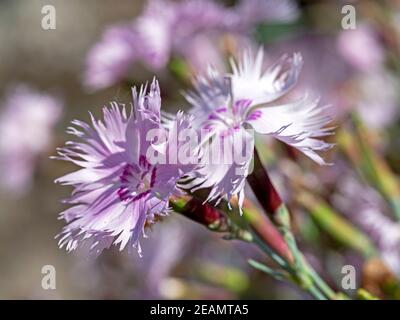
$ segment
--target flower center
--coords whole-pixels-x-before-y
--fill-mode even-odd
[[[222,124],[226,128],[228,133],[233,129],[238,129],[242,125],[246,118],[248,112],[251,105],[251,100],[241,99],[236,101],[228,107],[223,106],[216,109],[210,114],[205,124],[205,128],[210,129],[214,128],[216,123]]]
[[[214,110],[208,117],[203,127],[203,128],[208,130],[219,129],[221,136],[226,136],[231,135],[234,131],[239,129],[245,121],[251,105],[251,100],[242,99],[236,101],[228,107],[221,107]]]
[[[117,192],[120,200],[125,201],[135,201],[140,199],[144,197],[150,193],[153,186],[154,186],[156,174],[156,168],[150,164],[144,156],[140,156],[139,164],[126,164],[122,171],[122,173],[120,176],[120,186]]]

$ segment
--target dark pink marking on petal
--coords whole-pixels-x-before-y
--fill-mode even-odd
[[[262,113],[260,110],[255,110],[254,112],[250,113],[248,117],[247,116],[247,120],[253,121],[259,119],[261,117]]]
[[[235,101],[232,107],[233,113],[238,115],[242,115],[245,111],[251,104],[252,100],[246,99],[242,99]]]
[[[219,113],[223,113],[227,111],[227,108],[225,107],[220,107],[216,109],[215,112]]]
[[[156,174],[157,168],[154,167],[152,171],[151,176],[150,187],[152,188],[154,186],[156,178]]]

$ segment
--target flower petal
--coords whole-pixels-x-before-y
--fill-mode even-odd
[[[277,99],[286,93],[296,84],[303,63],[301,54],[296,53],[291,56],[284,56],[276,63],[264,72],[262,71],[263,55],[262,46],[255,57],[250,51],[245,52],[241,61],[237,64],[231,59],[231,65],[233,72],[231,76],[232,86],[232,92],[234,100],[245,99],[252,100],[253,105],[264,104]]]
[[[325,164],[324,160],[314,151],[323,151],[329,149],[333,145],[314,138],[326,136],[332,134],[332,128],[325,126],[332,121],[329,106],[318,106],[318,99],[311,100],[306,94],[303,98],[295,102],[277,106],[257,108],[248,115],[246,122],[250,124],[256,132],[263,134],[271,134],[276,138],[296,148],[308,156],[319,164]]]
[[[243,193],[246,178],[249,172],[254,146],[254,136],[243,129],[233,130],[228,136],[221,132],[214,137],[209,144],[204,147],[204,157],[201,159],[203,167],[197,170],[190,178],[193,178],[185,185],[193,191],[203,188],[211,188],[206,201],[214,202],[218,204],[220,200],[224,198],[229,202],[234,195],[239,197],[239,204],[243,204]]]

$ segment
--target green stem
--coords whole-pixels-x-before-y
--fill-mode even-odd
[[[327,300],[327,298],[320,292],[316,286],[312,286],[307,290],[315,299],[320,300]]]
[[[290,214],[287,208],[281,199],[279,194],[272,183],[267,172],[264,168],[256,149],[254,151],[254,171],[248,178],[249,183],[261,205],[272,221],[280,231],[294,257],[294,262],[289,262],[289,268],[296,281],[299,285],[318,299],[323,298],[335,299],[335,293],[310,266],[306,261],[303,255],[297,246],[295,238],[291,230]]]
[[[312,277],[314,282],[325,295],[331,300],[336,299],[336,294],[325,282],[311,266],[305,261],[304,261],[308,268],[309,273],[311,277]]]
[[[270,256],[272,260],[276,262],[277,264],[283,268],[288,271],[290,271],[288,263],[282,258],[278,255],[253,232],[251,232],[253,236],[253,240],[252,242],[261,250],[269,256]]]
[[[180,213],[193,220],[204,225],[212,231],[227,233],[227,239],[236,239],[252,243],[258,247],[288,274],[288,279],[291,280],[317,299],[324,300],[328,297],[330,298],[334,295],[327,286],[306,263],[301,253],[298,249],[293,235],[288,227],[288,221],[287,217],[289,214],[286,208],[283,204],[279,209],[276,216],[281,222],[278,227],[288,248],[293,254],[294,260],[282,255],[281,250],[276,251],[276,248],[273,248],[249,226],[244,229],[236,224],[223,212],[219,209],[208,205],[195,198],[187,197],[176,198],[172,197],[169,202],[176,212]]]

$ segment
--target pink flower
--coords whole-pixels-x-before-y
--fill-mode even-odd
[[[16,194],[21,194],[27,191],[31,187],[33,173],[37,160],[38,156],[48,148],[52,138],[52,129],[61,116],[62,104],[57,98],[46,94],[37,92],[27,86],[19,85],[11,91],[3,104],[2,112],[0,115],[0,134],[2,138],[0,141],[0,185]]]
[[[84,78],[85,85],[89,88],[102,88],[107,87],[121,80],[125,75],[132,61],[139,56],[139,52],[132,49],[138,38],[131,26],[120,25],[109,28],[104,34],[101,41],[96,44],[90,51],[87,58],[87,63],[86,72]]]
[[[346,30],[340,33],[337,42],[338,50],[346,60],[348,62],[353,66],[362,71],[368,71],[372,69],[375,69],[381,65],[384,59],[384,52],[373,29],[366,24],[358,26],[356,30]]]
[[[179,112],[170,129],[163,128],[160,121],[161,98],[158,82],[154,79],[147,94],[145,86],[141,88],[139,94],[133,88],[133,110],[129,112],[124,106],[113,102],[110,107],[103,107],[103,121],[98,121],[91,115],[91,125],[77,120],[73,121],[74,126],[68,129],[69,133],[78,137],[80,142],[68,141],[65,147],[58,149],[58,159],[69,161],[82,168],[60,178],[56,182],[74,187],[72,196],[64,202],[70,204],[70,208],[61,213],[61,217],[68,223],[59,236],[59,245],[69,251],[75,249],[87,240],[91,240],[91,249],[99,253],[105,248],[113,244],[118,245],[120,249],[136,247],[141,252],[139,241],[147,225],[152,225],[158,218],[169,214],[169,196],[182,194],[177,185],[178,180],[193,169],[193,165],[183,165],[168,160],[164,163],[159,163],[150,156],[155,153],[172,154],[180,146],[170,141],[182,130],[189,129],[191,119]],[[164,141],[155,141],[146,135],[153,129]]]
[[[318,99],[311,99],[306,94],[301,98],[295,101],[283,104],[276,101],[290,91],[296,83],[302,66],[302,56],[297,53],[291,56],[286,56],[266,70],[263,70],[263,52],[260,48],[256,57],[249,52],[245,53],[238,65],[232,60],[232,73],[221,75],[214,69],[210,69],[208,77],[199,77],[195,84],[195,91],[186,94],[186,98],[192,106],[192,113],[196,115],[196,122],[202,129],[210,132],[203,142],[206,154],[210,154],[209,150],[219,150],[219,154],[225,159],[226,146],[231,146],[235,154],[239,153],[244,156],[238,161],[212,163],[208,162],[194,174],[190,175],[193,180],[188,183],[188,187],[194,190],[201,188],[211,188],[208,201],[218,201],[224,197],[229,200],[237,194],[240,207],[244,199],[244,191],[245,179],[249,173],[254,144],[254,137],[250,128],[257,133],[272,136],[296,148],[321,165],[326,163],[317,152],[329,149],[332,145],[317,138],[331,134],[331,128],[324,128],[331,120],[327,106],[318,106]]]
[[[338,207],[341,212],[363,230],[371,239],[379,249],[379,253],[382,259],[396,274],[400,274],[400,224],[389,216],[390,209],[377,191],[357,180],[357,177],[347,169],[342,174],[337,187],[338,192],[333,195],[332,200],[333,204]]]
[[[147,67],[153,70],[159,70],[165,67],[170,59],[174,55],[185,58],[192,68],[199,70],[199,61],[198,52],[193,52],[200,44],[206,46],[201,55],[201,61],[219,63],[223,60],[214,40],[211,44],[210,39],[217,40],[226,33],[243,34],[249,34],[255,25],[266,20],[290,20],[296,16],[296,8],[291,1],[287,0],[250,0],[242,1],[235,7],[229,8],[210,0],[186,0],[182,1],[160,0],[149,0],[146,5],[142,14],[133,21],[124,25],[112,27],[106,31],[101,40],[90,51],[87,57],[84,81],[87,87],[95,90],[104,88],[114,84],[121,80],[128,74],[129,68],[134,62],[144,63]]]

